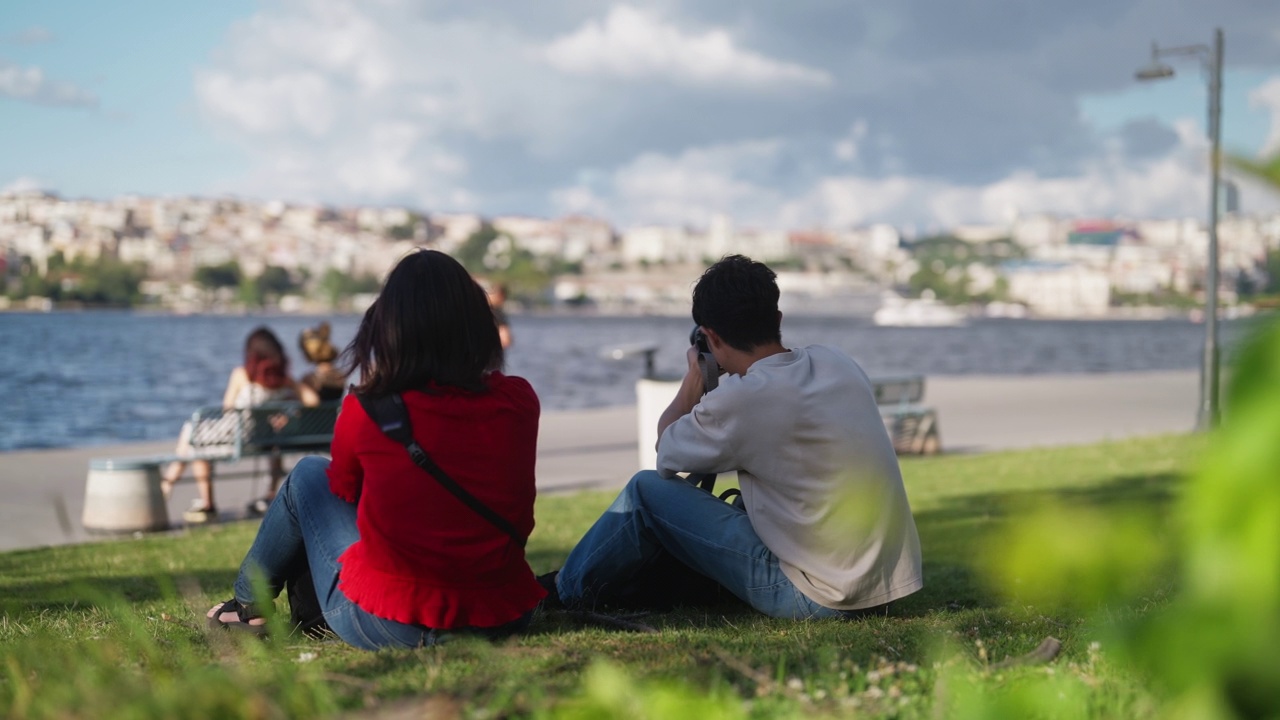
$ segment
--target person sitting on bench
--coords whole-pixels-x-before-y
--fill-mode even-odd
[[[314,391],[297,383],[289,374],[289,361],[283,346],[272,330],[264,326],[256,328],[246,338],[242,365],[231,373],[224,395],[223,409],[247,409],[271,402],[301,401],[305,405],[316,405],[320,400]],[[175,454],[184,459],[173,462],[163,474],[161,489],[167,497],[190,461],[199,496],[182,516],[188,523],[203,523],[216,519],[217,512],[213,497],[211,456],[225,452],[225,447],[235,441],[235,434],[243,429],[241,419],[229,413],[197,423],[184,423]],[[271,489],[268,496],[273,496],[284,474],[283,460],[278,454],[270,458]]]

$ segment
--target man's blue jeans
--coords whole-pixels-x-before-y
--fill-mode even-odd
[[[278,595],[291,573],[296,572],[304,558],[309,566],[317,598],[330,629],[349,645],[368,650],[390,647],[421,647],[439,643],[450,632],[378,618],[352,603],[338,588],[339,556],[359,538],[356,522],[356,506],[331,493],[326,470],[330,461],[319,457],[307,457],[299,461],[281,487],[264,516],[256,537],[242,565],[234,587],[235,597],[243,603],[253,601],[253,578],[257,572],[267,584],[272,598]],[[500,636],[520,631],[528,625],[529,615],[498,628],[470,629],[478,634]]]
[[[561,601],[573,608],[621,599],[635,578],[669,554],[685,566],[713,580],[758,611],[773,617],[798,619],[854,616],[860,614],[827,608],[806,597],[780,569],[779,561],[757,536],[745,511],[679,479],[665,479],[650,469],[636,474],[609,508],[571,552],[556,579]]]

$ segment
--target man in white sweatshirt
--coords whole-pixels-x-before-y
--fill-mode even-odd
[[[878,412],[871,383],[856,362],[837,350],[819,345],[787,349],[781,342],[776,276],[767,266],[738,255],[726,257],[706,270],[693,291],[692,313],[723,373],[717,388],[705,394],[696,348],[689,349],[689,368],[677,395],[658,421],[657,470],[637,473],[617,499],[574,548],[560,571],[539,578],[556,601],[573,608],[626,600],[640,589],[650,598],[665,582],[652,571],[673,560],[718,584],[760,612],[774,617],[801,618],[849,617],[887,610],[888,603],[923,588],[920,546],[892,443]],[[678,473],[717,473],[738,471],[742,506],[727,503],[681,478]]]

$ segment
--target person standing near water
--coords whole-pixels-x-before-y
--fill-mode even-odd
[[[486,294],[493,313],[498,330],[501,345],[504,350],[510,348],[513,342],[513,338],[505,308],[507,297],[507,286],[502,283],[491,283],[486,284]]]

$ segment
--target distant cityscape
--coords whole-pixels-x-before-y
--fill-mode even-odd
[[[47,192],[23,191],[0,196],[0,310],[40,310],[79,306],[133,306],[184,312],[236,311],[258,306],[292,313],[362,309],[393,262],[414,247],[432,247],[455,255],[485,281],[508,284],[513,298],[526,307],[594,308],[602,312],[687,312],[689,289],[705,264],[728,253],[743,253],[777,268],[788,311],[860,314],[920,304],[990,315],[1077,318],[1194,313],[1202,303],[1209,237],[1202,219],[1075,218],[1041,214],[1020,215],[1003,224],[955,227],[928,237],[905,237],[893,226],[764,230],[736,226],[730,217],[716,216],[706,227],[648,226],[618,229],[602,219],[573,215],[555,219],[420,212],[406,207],[330,207],[233,199],[123,197],[107,200],[70,200]],[[1280,216],[1254,217],[1229,210],[1219,223],[1221,298],[1226,313],[1245,313],[1280,296]],[[901,312],[899,322],[928,325],[957,315]]]

